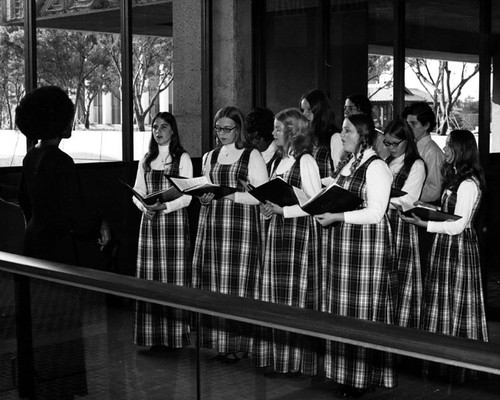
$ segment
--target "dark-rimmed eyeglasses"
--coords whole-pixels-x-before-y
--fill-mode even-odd
[[[216,125],[213,128],[214,131],[218,133],[222,131],[223,132],[227,134],[227,133],[231,133],[235,128],[236,130],[236,126],[230,127],[223,127]]]
[[[403,140],[402,140],[398,142],[390,142],[386,140],[384,140],[383,143],[386,147],[392,147],[396,148],[397,147],[403,142],[405,141]]]

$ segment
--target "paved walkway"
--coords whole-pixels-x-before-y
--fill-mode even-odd
[[[72,156],[76,163],[122,161],[122,149],[121,126],[114,126],[114,129],[98,130],[75,130],[70,139],[66,139],[61,142],[60,148]],[[22,133],[12,130],[0,130],[0,167],[17,166],[22,165],[22,161],[26,152],[26,138]],[[138,161],[147,151],[151,132],[148,130],[144,132],[134,132],[134,158]]]

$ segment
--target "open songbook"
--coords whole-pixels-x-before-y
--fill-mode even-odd
[[[264,184],[249,191],[249,193],[262,202],[269,201],[282,207],[298,204],[305,212],[312,215],[316,215],[328,212],[344,212],[353,210],[358,208],[362,202],[361,198],[335,184],[324,188],[314,196],[310,197],[302,190],[287,183],[282,178],[276,178]]]
[[[219,199],[225,196],[237,191],[237,188],[222,185],[214,184],[209,181],[207,177],[203,176],[193,178],[189,178],[175,177],[166,175],[167,178],[172,182],[175,187],[183,193],[189,195],[197,196],[201,196],[206,193],[214,193],[214,199]]]
[[[457,220],[461,218],[461,216],[456,215],[449,213],[444,212],[437,206],[419,201],[417,201],[414,203],[406,203],[401,201],[400,204],[391,203],[395,208],[402,212],[403,215],[410,217],[414,214],[423,220],[428,221],[438,221]]]
[[[150,206],[156,203],[157,199],[162,203],[174,200],[182,196],[182,193],[174,186],[164,190],[158,191],[151,193],[146,196],[143,196],[132,187],[122,180],[118,179],[120,183],[124,185],[127,190],[145,206]]]

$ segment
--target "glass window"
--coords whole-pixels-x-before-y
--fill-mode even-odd
[[[76,106],[76,112],[72,137],[61,142],[60,148],[71,156],[77,162],[92,162],[115,161],[121,160],[121,129],[120,120],[113,120],[110,104],[111,98],[120,96],[120,86],[119,71],[114,61],[119,55],[113,48],[118,39],[117,35],[94,32],[71,31],[55,28],[38,28],[37,32],[38,50],[38,86],[56,85],[66,89]],[[38,25],[44,26],[43,18]]]
[[[368,63],[367,68],[367,94],[373,106],[373,117],[377,128],[382,130],[389,120],[394,119],[393,100],[394,83],[393,36],[393,6],[391,2],[377,0],[369,2],[368,15],[368,54],[367,59]]]
[[[37,66],[38,86],[56,85],[66,89],[76,106],[76,112],[72,137],[61,142],[60,148],[71,156],[77,163],[88,162],[120,161],[122,157],[121,142],[121,116],[113,113],[113,97],[119,101],[121,95],[119,29],[119,10],[115,7],[111,8],[91,9],[88,4],[81,2],[70,3],[62,2],[54,2],[40,8],[37,17]]]
[[[406,67],[405,82],[406,90],[405,101],[407,105],[417,101],[425,101],[432,107],[436,115],[437,125],[431,137],[443,148],[448,134],[451,129],[467,129],[477,133],[478,126],[479,60],[479,8],[476,1],[466,0],[454,2],[452,8],[447,2],[435,1],[421,2],[417,0],[406,0]],[[444,17],[436,18],[437,14]]]
[[[153,4],[133,8],[133,24],[132,28],[133,36],[133,91],[134,103],[133,107],[134,123],[134,160],[140,160],[147,151],[151,135],[151,122],[156,113],[166,111],[172,111],[173,69],[172,2]]]
[[[0,167],[19,166],[26,152],[26,140],[25,136],[15,129],[15,109],[19,101],[24,94],[24,82],[25,78],[24,63],[24,29],[16,25],[10,25],[18,22],[23,13],[22,2],[13,2],[6,9],[3,19],[0,23],[0,58],[2,61],[0,64],[0,74],[1,78],[0,91]]]
[[[373,117],[377,128],[382,130],[385,125],[395,117],[392,103],[393,101],[393,57],[382,54],[368,54],[368,95],[373,107]]]
[[[266,35],[265,41],[266,47],[266,81],[267,107],[276,112],[288,107],[298,107],[302,94],[317,87],[319,83],[319,70],[322,64],[321,49],[321,36],[319,20],[319,2],[315,0],[308,0],[297,2],[266,1],[265,25]]]
[[[491,64],[492,75],[491,84],[491,121],[490,150],[493,153],[500,153],[500,81],[498,72],[500,69],[500,53],[498,47],[492,45],[491,48],[492,53]],[[491,15],[492,33],[496,37],[500,32],[500,21],[498,17],[500,14],[500,3],[492,1],[492,11]]]
[[[382,126],[392,115],[392,60],[393,32],[386,27],[392,24],[393,14],[392,3],[385,1],[353,1],[330,2],[330,9],[325,9],[319,1],[286,2],[272,1],[266,3],[265,28],[267,105],[276,112],[286,107],[298,106],[298,101],[303,94],[312,89],[319,88],[329,96],[334,108],[337,126],[341,126],[343,115],[343,108],[346,96],[353,94],[363,94],[373,98],[374,114],[378,126]],[[329,13],[326,21],[323,13]]]
[[[157,112],[172,111],[173,65],[173,42],[172,37],[165,36],[161,37],[155,37],[139,35],[133,35],[133,42],[134,61],[133,70],[134,103],[134,159],[141,159],[148,150],[148,146],[151,135],[151,122]]]

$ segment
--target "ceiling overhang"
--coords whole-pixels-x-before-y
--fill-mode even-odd
[[[37,28],[47,28],[80,31],[111,33],[120,34],[120,8],[103,9],[79,10],[78,12],[57,14],[58,15],[38,17],[36,21]],[[142,35],[168,37],[172,36],[173,23],[172,16],[172,1],[167,2],[155,2],[133,6],[132,17],[132,34]],[[22,25],[21,21],[11,25]]]

